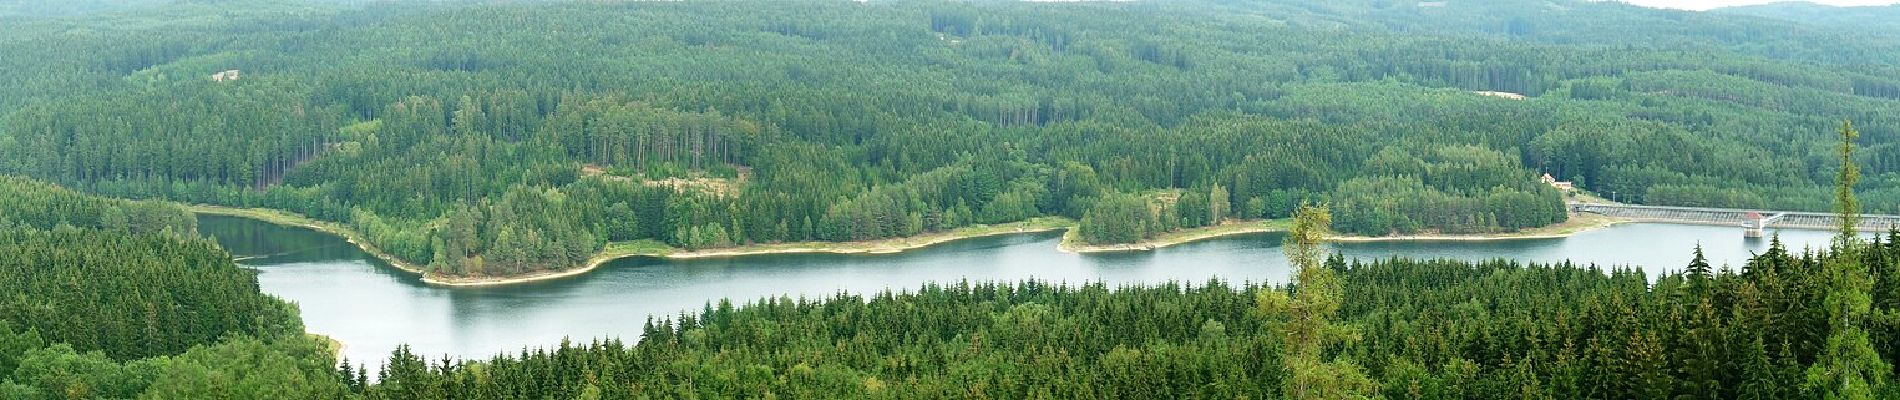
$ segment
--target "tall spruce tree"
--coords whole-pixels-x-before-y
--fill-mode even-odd
[[[1283,394],[1289,399],[1342,399],[1365,398],[1376,390],[1376,386],[1354,362],[1348,359],[1325,360],[1326,350],[1330,343],[1350,341],[1353,335],[1350,329],[1332,321],[1344,300],[1342,280],[1326,265],[1324,243],[1328,235],[1331,222],[1330,212],[1323,206],[1302,205],[1296,213],[1293,226],[1283,244],[1289,263],[1297,270],[1291,296],[1275,291],[1264,291],[1260,301],[1261,308],[1269,312],[1284,312],[1288,319],[1284,332],[1287,343],[1284,361],[1288,376],[1283,382]]]
[[[1855,143],[1859,134],[1850,121],[1844,121],[1839,131],[1841,141],[1838,147],[1838,154],[1841,165],[1836,188],[1835,210],[1839,219],[1838,234],[1836,238],[1837,247],[1846,247],[1857,241],[1858,235],[1857,227],[1860,217],[1859,204],[1854,192],[1854,188],[1860,177],[1859,167],[1854,159]]]
[[[1824,278],[1829,283],[1824,302],[1827,309],[1830,333],[1821,356],[1807,369],[1807,378],[1810,389],[1831,399],[1872,399],[1882,390],[1892,369],[1873,347],[1869,334],[1863,326],[1872,310],[1872,277],[1864,264],[1858,261],[1857,229],[1858,207],[1852,189],[1858,178],[1858,168],[1853,158],[1853,141],[1859,136],[1850,122],[1844,122],[1841,129],[1840,160],[1842,164],[1836,191],[1836,210],[1840,225],[1835,247],[1836,257],[1824,262]]]
[[[1693,258],[1686,271],[1689,275],[1691,287],[1699,295],[1708,293],[1708,286],[1713,277],[1713,270],[1706,257],[1703,247],[1698,243],[1695,248]]]

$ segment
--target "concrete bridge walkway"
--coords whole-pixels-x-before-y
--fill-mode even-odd
[[[1777,211],[1684,207],[1669,207],[1573,202],[1567,205],[1572,213],[1589,213],[1641,221],[1688,223],[1738,226],[1750,230],[1752,234],[1759,234],[1763,228],[1819,229],[1835,229],[1839,223],[1839,218],[1831,213]],[[1900,216],[1872,214],[1862,214],[1857,225],[1862,232],[1883,232],[1900,227]]]

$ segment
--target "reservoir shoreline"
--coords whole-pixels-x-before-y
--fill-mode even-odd
[[[581,276],[530,284],[464,288],[428,284],[408,273],[391,268],[334,234],[250,218],[203,215],[199,228],[239,257],[265,255],[245,262],[257,271],[264,292],[298,303],[309,330],[347,343],[343,351],[350,360],[381,360],[391,348],[408,343],[420,353],[482,358],[531,346],[554,346],[564,339],[638,338],[647,319],[695,313],[726,298],[736,303],[766,299],[819,299],[842,294],[863,295],[963,283],[1041,281],[1067,285],[1108,285],[1200,284],[1207,282],[1285,284],[1293,272],[1278,245],[1280,233],[1254,234],[1198,241],[1149,252],[1082,254],[1057,251],[1063,233],[1009,234],[949,242],[895,254],[872,256],[820,254],[740,256],[684,260],[662,257],[633,257],[607,263]],[[1712,265],[1739,267],[1769,246],[1770,240],[1742,239],[1739,228],[1629,222],[1563,239],[1448,242],[1400,241],[1331,244],[1330,249],[1354,260],[1397,258],[1479,261],[1506,258],[1528,263],[1576,262],[1610,268],[1638,268],[1653,277],[1689,264],[1693,246],[1704,245]],[[1831,231],[1781,231],[1790,250],[1830,242]]]
[[[337,236],[396,269],[426,277],[426,272],[384,251],[362,238],[362,234],[341,224],[313,219],[299,214],[279,210],[262,208],[241,208],[200,204],[180,204],[192,213],[246,218],[279,225],[305,228]]]
[[[582,265],[574,268],[503,277],[472,276],[464,277],[434,274],[399,259],[364,240],[361,233],[337,223],[322,221],[280,210],[189,204],[184,206],[193,213],[247,218],[273,224],[310,229],[339,237],[393,268],[417,276],[426,284],[449,287],[493,287],[569,278],[589,273],[613,261],[631,257],[649,257],[679,260],[794,254],[823,254],[866,255],[893,254],[930,247],[954,241],[993,236],[1066,231],[1057,247],[1060,252],[1086,254],[1154,251],[1161,248],[1240,235],[1286,231],[1287,219],[1231,221],[1216,226],[1178,230],[1133,244],[1095,245],[1081,243],[1075,231],[1076,221],[1058,217],[1035,218],[1013,223],[975,226],[909,237],[851,242],[810,242],[765,244],[702,250],[681,250],[652,240],[610,243]],[[1329,241],[1347,243],[1391,242],[1465,242],[1556,239],[1627,223],[1658,223],[1692,225],[1712,224],[1677,221],[1620,218],[1591,214],[1573,214],[1565,223],[1512,233],[1490,234],[1423,234],[1377,237],[1355,236],[1334,236]]]
[[[611,243],[580,267],[565,270],[544,272],[522,276],[502,277],[453,277],[425,276],[424,281],[434,285],[468,287],[493,286],[525,283],[572,277],[590,272],[611,261],[631,257],[653,257],[679,260],[791,254],[835,254],[860,255],[893,254],[960,240],[1002,235],[1025,234],[1070,229],[1074,223],[1066,218],[1038,218],[1020,222],[966,227],[949,231],[902,238],[848,242],[806,242],[752,245],[727,248],[699,250],[681,250],[650,242]]]
[[[1083,242],[1076,230],[1072,229],[1065,233],[1063,239],[1058,245],[1058,250],[1067,253],[1076,253],[1083,254],[1151,251],[1172,246],[1239,235],[1287,231],[1291,219],[1275,219],[1273,220],[1240,220],[1226,221],[1219,225],[1206,227],[1182,229],[1161,234],[1156,237],[1129,244],[1092,244]]]

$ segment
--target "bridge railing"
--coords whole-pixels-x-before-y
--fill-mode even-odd
[[[1731,223],[1740,224],[1748,221],[1748,214],[1752,212],[1767,217],[1775,217],[1767,220],[1767,227],[1828,229],[1837,226],[1839,222],[1838,216],[1826,213],[1686,207],[1647,206],[1592,203],[1570,203],[1569,208],[1572,212],[1597,214],[1630,219],[1699,223]],[[1900,215],[1862,214],[1856,226],[1867,231],[1881,231],[1900,228]]]

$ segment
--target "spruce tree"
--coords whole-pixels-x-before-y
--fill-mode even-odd
[[[1892,369],[1873,347],[1867,330],[1862,326],[1872,310],[1872,276],[1856,256],[1860,251],[1856,231],[1858,207],[1851,189],[1858,178],[1858,169],[1852,157],[1854,140],[1858,135],[1850,123],[1844,123],[1841,129],[1841,171],[1837,188],[1836,208],[1841,230],[1835,240],[1835,257],[1823,263],[1823,277],[1828,284],[1824,302],[1828,316],[1829,333],[1822,355],[1807,369],[1807,380],[1811,390],[1833,399],[1872,399],[1882,390]]]
[[[1296,214],[1293,226],[1283,244],[1288,261],[1296,270],[1292,297],[1277,291],[1264,292],[1259,301],[1261,309],[1271,312],[1285,312],[1288,319],[1284,334],[1288,345],[1284,359],[1288,375],[1283,382],[1283,394],[1291,399],[1339,399],[1364,398],[1376,391],[1376,386],[1352,360],[1324,360],[1329,343],[1347,341],[1352,335],[1349,329],[1331,321],[1344,301],[1342,280],[1324,262],[1324,243],[1328,235],[1332,217],[1325,207],[1303,205]]]
[[[1713,270],[1706,257],[1702,246],[1697,244],[1694,251],[1694,256],[1686,271],[1690,279],[1690,287],[1698,295],[1706,295],[1709,291],[1709,286],[1713,277]]]
[[[1854,188],[1859,179],[1859,168],[1853,157],[1855,150],[1855,141],[1859,135],[1849,120],[1844,122],[1839,132],[1841,140],[1838,148],[1841,165],[1837,183],[1835,208],[1839,224],[1836,240],[1837,247],[1846,247],[1858,241],[1857,227],[1860,217],[1860,211]]]

